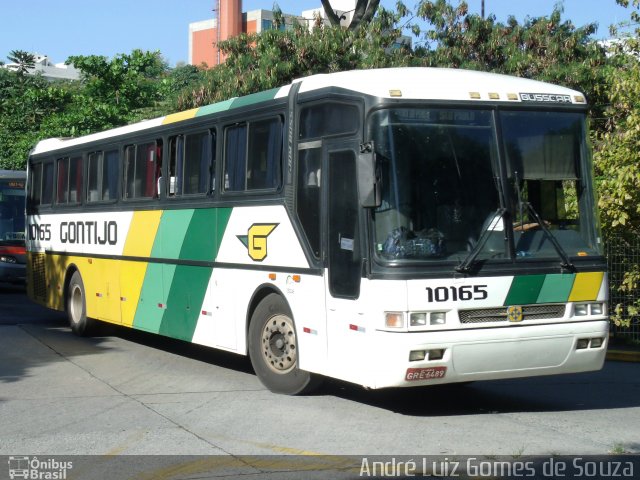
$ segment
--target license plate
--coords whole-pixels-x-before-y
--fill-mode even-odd
[[[437,367],[415,368],[408,368],[405,377],[405,381],[417,381],[437,379],[444,378],[446,374],[447,366],[439,366]]]

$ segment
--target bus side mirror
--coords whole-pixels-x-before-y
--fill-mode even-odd
[[[373,142],[368,142],[360,145],[360,152],[358,156],[357,173],[359,200],[362,207],[369,208],[374,208],[380,206],[381,202],[380,187],[380,183],[377,172],[376,158],[374,146]]]

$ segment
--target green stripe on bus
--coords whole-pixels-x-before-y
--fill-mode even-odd
[[[195,116],[196,117],[212,114],[220,112],[226,111],[231,108],[235,98],[231,99],[209,105],[204,106],[199,108]]]
[[[176,259],[180,258],[180,254],[186,235],[189,226],[194,213],[192,208],[187,210],[170,210],[164,211],[159,225],[151,256],[157,258],[165,258]]]
[[[551,274],[546,276],[537,299],[537,303],[563,303],[567,301],[575,280],[575,274]]]
[[[179,265],[175,268],[167,300],[167,306],[158,333],[170,337],[188,341],[192,340],[200,313],[200,309],[206,294],[208,285],[213,269],[209,267],[203,267]]]
[[[226,224],[230,215],[231,209],[217,209],[212,208],[208,209],[197,209],[193,214],[186,233],[179,256],[180,259],[212,262],[215,260]],[[218,225],[218,218],[222,218],[222,225]]]
[[[234,100],[231,108],[237,108],[255,104],[266,101],[273,100],[278,92],[279,92],[280,88],[274,88],[266,91],[248,95],[247,96],[239,97]]]
[[[175,265],[166,265],[149,263],[147,267],[144,280],[133,323],[133,327],[154,333],[158,332],[162,322],[166,300],[165,292],[168,291],[165,281],[166,276],[173,276],[171,270],[175,270]]]
[[[516,276],[514,278],[504,304],[507,305],[514,305],[535,304],[537,300],[546,277],[546,275],[530,275]]]

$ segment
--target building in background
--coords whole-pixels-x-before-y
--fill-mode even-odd
[[[242,13],[242,0],[214,0],[213,18],[189,24],[189,63],[193,65],[200,65],[205,64],[208,68],[224,62],[224,56],[217,46],[218,42],[223,41],[243,33],[258,33],[273,28],[274,11],[260,9]],[[287,25],[293,24],[294,19],[304,22],[304,18],[289,14],[283,14]],[[219,23],[221,29],[217,28]]]
[[[209,68],[224,62],[224,56],[219,50],[217,46],[219,42],[244,33],[258,33],[273,28],[274,13],[270,10],[261,9],[242,13],[242,0],[214,0],[213,18],[189,24],[189,63],[193,65],[205,65]],[[321,6],[314,9],[303,11],[300,15],[296,15],[283,13],[285,28],[291,26],[294,22],[305,23],[311,28],[318,18],[328,26],[330,22],[324,10]],[[341,25],[347,27],[350,23],[355,10],[356,0],[331,0],[331,5],[341,18]],[[411,46],[412,41],[411,37],[403,35],[398,38],[394,44],[388,50],[405,46]],[[220,29],[216,28],[219,22]]]
[[[36,53],[34,53],[35,61],[35,67],[27,70],[27,75],[37,75],[39,74],[44,78],[50,81],[59,80],[79,80],[80,76],[80,71],[76,69],[73,65],[67,65],[63,63],[59,63],[55,64],[50,61],[48,56]],[[15,63],[9,63],[1,66],[9,70],[16,71],[19,69],[19,65]]]

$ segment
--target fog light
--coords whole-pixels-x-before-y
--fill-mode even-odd
[[[425,359],[426,355],[426,351],[424,350],[418,350],[416,351],[412,351],[410,352],[409,361],[421,361]]]
[[[411,313],[410,318],[410,326],[414,327],[419,326],[426,326],[427,318],[427,314],[425,313]]]
[[[446,322],[446,312],[431,312],[430,317],[430,324],[433,325],[444,325]]]
[[[592,303],[594,304],[590,304],[590,311],[592,315],[602,315],[604,310],[603,308],[603,304],[599,303]]]
[[[602,346],[603,342],[603,338],[592,338],[590,344],[591,348],[599,348]]]
[[[584,349],[588,348],[589,343],[589,339],[578,339],[576,349]]]
[[[403,313],[399,312],[386,312],[385,317],[385,326],[388,328],[404,328],[404,317]]]
[[[588,305],[586,304],[576,304],[574,307],[574,312],[575,316],[584,316],[588,315]]]
[[[433,349],[428,351],[428,358],[430,361],[433,360],[438,360],[442,359],[444,355],[445,349]]]

